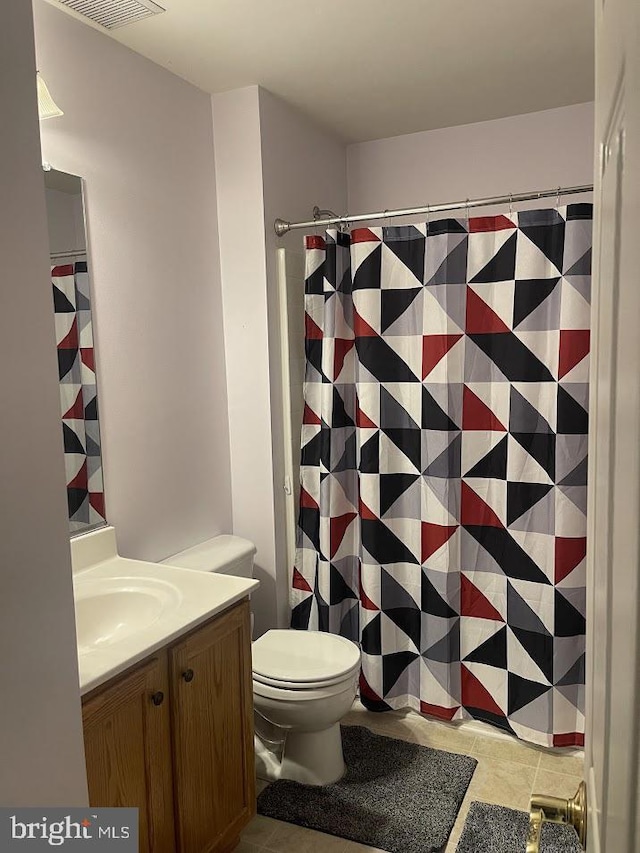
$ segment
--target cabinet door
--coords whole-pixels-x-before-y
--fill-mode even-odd
[[[165,652],[90,698],[83,705],[84,736],[90,804],[97,807],[137,807],[139,811],[139,853],[175,853],[171,753],[170,721],[167,656]]]
[[[170,650],[176,814],[179,853],[207,853],[232,849],[244,827],[255,813],[255,775],[253,733],[253,707],[249,604],[246,600],[200,628]]]

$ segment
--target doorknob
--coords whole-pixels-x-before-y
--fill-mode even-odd
[[[563,823],[572,825],[576,831],[581,845],[586,850],[587,812],[587,793],[586,786],[583,780],[580,785],[576,794],[573,798],[567,799],[537,795],[532,796],[530,803],[530,818],[527,842],[526,853],[539,853],[542,824],[546,822]]]
[[[194,672],[192,669],[188,669],[182,673],[182,677],[184,681],[188,683],[192,681],[194,677]]]

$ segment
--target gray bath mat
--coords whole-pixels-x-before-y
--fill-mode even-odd
[[[479,802],[472,802],[460,840],[455,853],[526,853],[526,840],[530,816],[524,812]],[[549,823],[545,823],[542,828],[540,852],[545,853],[583,853],[577,835],[572,826]]]
[[[440,850],[446,843],[477,764],[476,759],[425,747],[412,743],[374,734],[364,727],[349,726],[341,728],[347,773],[338,783],[320,787],[309,786],[286,780],[273,782],[258,796],[258,812],[269,817],[293,823],[394,853],[429,853]]]

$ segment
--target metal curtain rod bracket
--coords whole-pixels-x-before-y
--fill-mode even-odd
[[[369,221],[406,216],[431,215],[435,213],[486,206],[505,204],[512,204],[520,202],[585,193],[593,191],[593,184],[570,187],[557,187],[547,190],[475,199],[471,199],[443,204],[394,210],[379,211],[365,214],[338,216],[294,223],[278,218],[274,221],[274,228],[276,235],[280,237],[292,230],[322,226],[328,227],[334,225],[344,226],[350,223]]]
[[[320,209],[317,205],[315,205],[312,212],[314,220],[318,220],[323,218],[339,218],[337,214],[333,210],[327,209]]]

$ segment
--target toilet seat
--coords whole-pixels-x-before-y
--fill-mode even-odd
[[[348,672],[332,678],[307,682],[291,681],[269,677],[253,673],[253,680],[254,684],[259,684],[285,690],[301,692],[305,691],[318,690],[340,684],[350,681],[354,673],[359,671],[359,663]]]
[[[253,660],[253,678],[256,689],[261,685],[294,692],[319,690],[349,682],[360,668],[360,649],[356,644],[346,638],[322,632],[289,630],[270,630],[252,644]]]
[[[292,703],[302,703],[320,699],[327,700],[345,691],[356,690],[358,678],[357,670],[350,676],[331,684],[324,684],[316,687],[298,688],[291,688],[284,684],[274,683],[270,684],[258,681],[254,677],[253,684],[254,695],[274,700]]]

